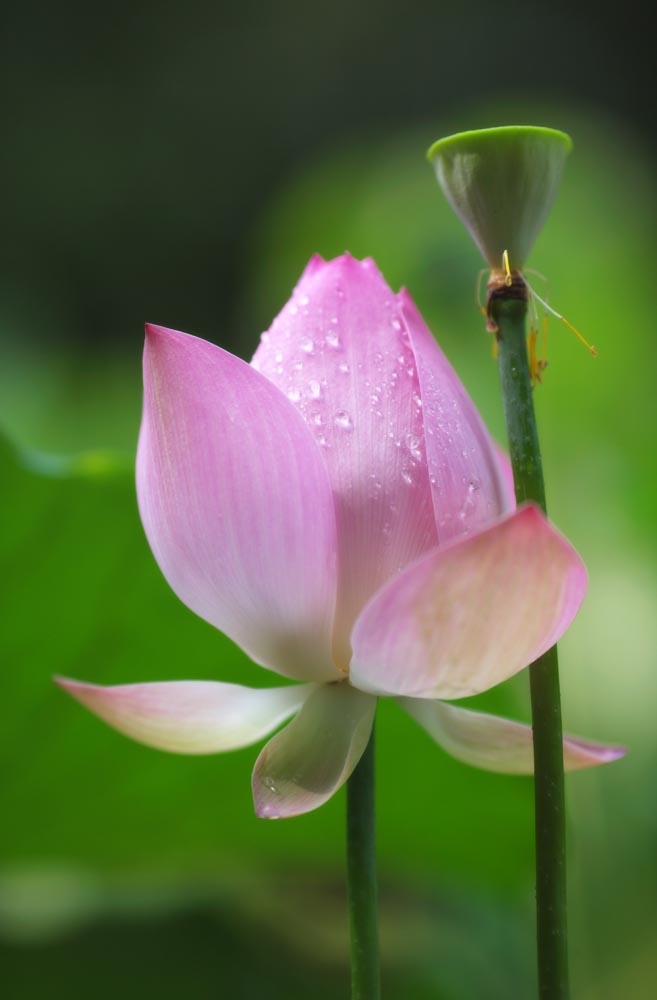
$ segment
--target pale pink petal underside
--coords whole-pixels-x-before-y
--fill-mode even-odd
[[[363,611],[353,631],[352,683],[366,691],[422,697],[461,698],[487,690],[521,670],[555,643],[569,626],[583,598],[586,586],[586,572],[578,555],[535,506],[528,505],[489,528],[423,557],[383,588]]]
[[[496,451],[499,467],[501,472],[505,499],[504,500],[504,509],[510,512],[516,508],[517,504],[516,505],[514,478],[512,464],[510,457],[506,450],[496,443]]]
[[[470,397],[429,330],[406,289],[399,293],[398,300],[416,360],[422,399],[426,452],[438,537],[440,544],[476,530],[514,508],[513,492],[509,493],[498,451]]]
[[[336,583],[336,545],[335,518],[329,482],[320,451],[299,413],[275,386],[242,360],[205,341],[163,328],[148,327],[144,359],[144,409],[137,461],[137,488],[141,516],[153,553],[173,590],[192,610],[224,632],[258,662],[286,675],[310,681],[341,676],[332,663],[331,645]]]
[[[370,737],[377,699],[358,691],[346,683],[319,686],[309,697],[294,720],[264,747],[255,765],[252,782],[255,810],[260,817],[273,819],[293,816],[314,810],[328,800],[345,782],[360,759]]]
[[[268,735],[298,710],[314,689],[314,685],[301,685],[264,689],[255,689],[233,684],[207,681],[181,681],[110,686],[100,686],[57,677],[56,682],[73,697],[115,729],[137,741],[152,747],[180,754],[206,754],[232,750],[252,744]]]
[[[420,387],[415,362],[397,300],[371,261],[358,261],[347,255],[326,263],[314,257],[291,298],[264,337],[251,363],[286,394],[304,417],[325,458],[335,498],[339,549],[339,577],[335,648],[338,660],[346,667],[350,658],[349,637],[354,620],[368,599],[386,581],[437,542],[425,454]]]
[[[530,726],[503,718],[433,700],[400,698],[399,703],[429,734],[447,753],[466,764],[486,770],[509,774],[532,774],[534,769],[532,731]],[[619,759],[625,752],[624,748],[597,744],[567,736],[563,740],[564,768],[570,771],[593,767]]]

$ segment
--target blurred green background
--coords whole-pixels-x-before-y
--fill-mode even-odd
[[[447,9],[417,0],[396,7],[336,0],[330,5],[241,3],[20,4],[4,10],[0,46],[3,111],[3,237],[0,247],[0,418],[1,684],[0,965],[7,998],[296,998],[348,995],[342,794],[315,814],[275,825],[254,819],[248,780],[257,749],[199,759],[170,756],[132,744],[64,697],[49,681],[53,673],[110,683],[196,677],[265,684],[269,679],[218,633],[181,606],[160,577],[140,528],[131,469],[139,421],[142,330],[145,319],[206,337],[248,358],[313,251],[374,256],[392,286],[407,285],[498,439],[504,438],[496,370],[474,299],[478,254],[443,200],[423,155],[430,141],[453,130],[512,122],[546,124],[571,131],[575,144],[559,200],[529,262],[550,277],[553,303],[596,344],[600,357],[594,362],[566,330],[552,323],[545,384],[536,391],[552,518],[580,549],[590,570],[590,590],[582,611],[563,643],[564,715],[569,731],[631,747],[625,762],[568,777],[570,909],[574,995],[580,1000],[652,999],[657,972],[657,804],[653,789],[657,754],[655,390],[654,386],[655,134],[650,37],[635,11],[623,19],[592,4],[509,2],[494,10],[480,0]],[[480,773],[448,759],[394,705],[380,711],[378,809],[385,996],[393,1000],[496,1000],[534,995],[531,782]],[[525,676],[478,700],[484,705],[529,719]]]

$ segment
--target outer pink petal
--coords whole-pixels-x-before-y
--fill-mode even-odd
[[[256,813],[263,818],[277,818],[290,817],[316,809],[330,798],[348,778],[362,755],[370,736],[377,700],[358,691],[346,683],[322,685],[312,693],[294,720],[265,746],[255,765],[252,782]]]
[[[416,366],[397,300],[371,261],[359,262],[346,255],[328,263],[313,257],[292,297],[263,339],[251,363],[285,392],[304,417],[323,451],[335,497],[339,550],[339,578],[336,623],[336,656],[345,667],[350,660],[349,635],[355,618],[368,599],[386,581],[437,542],[425,452],[420,387]]]
[[[361,615],[352,634],[351,683],[365,691],[422,697],[459,698],[485,691],[524,668],[557,641],[570,624],[585,594],[586,572],[578,554],[534,506],[528,505],[482,532],[429,554],[416,562],[375,596]]]
[[[508,511],[514,510],[517,506],[515,496],[515,491],[513,471],[511,460],[505,449],[496,444],[496,452],[505,492],[504,508]]]
[[[439,347],[406,289],[399,293],[398,300],[416,359],[422,398],[426,451],[438,538],[440,544],[476,530],[514,508],[513,491],[509,494],[499,452],[466,390]]]
[[[103,687],[57,677],[56,682],[72,696],[114,728],[137,741],[156,748],[183,754],[204,754],[232,750],[249,745],[265,737],[298,710],[314,689],[313,684],[265,689],[254,689],[228,683],[192,681],[149,683]]]
[[[288,676],[311,680],[341,676],[332,663],[331,642],[336,583],[335,517],[329,482],[319,449],[297,411],[274,386],[246,363],[208,342],[174,331],[148,326],[144,360],[144,408],[137,463],[137,488],[141,516],[153,553],[173,590],[192,610],[231,637],[256,661]]]
[[[503,718],[470,710],[433,700],[400,698],[399,703],[429,734],[445,751],[464,763],[487,770],[511,774],[532,774],[534,769],[532,735],[532,727]],[[578,770],[614,761],[625,755],[624,748],[607,746],[582,741],[570,736],[563,740],[565,770]]]

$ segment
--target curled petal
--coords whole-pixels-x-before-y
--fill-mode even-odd
[[[197,681],[184,681],[111,686],[99,686],[57,677],[56,682],[73,697],[115,729],[139,742],[155,748],[182,754],[207,754],[237,749],[254,743],[268,735],[299,709],[314,689],[314,685],[299,685],[266,689],[255,689],[228,683]]]
[[[417,369],[397,300],[372,261],[358,261],[347,254],[327,263],[316,257],[311,260],[291,299],[264,337],[251,363],[285,392],[305,419],[324,455],[335,499],[338,534],[338,603],[336,615],[335,646],[337,659],[346,667],[350,659],[349,637],[353,623],[364,604],[383,583],[437,542],[424,445],[421,397]]]
[[[298,412],[277,388],[246,363],[208,342],[163,328],[148,327],[144,359],[144,407],[137,462],[137,489],[141,516],[151,548],[169,584],[184,603],[239,644],[254,660],[285,675],[307,680],[330,679],[341,676],[332,663],[331,644],[336,582],[336,544],[335,517],[329,482],[319,449]]]
[[[399,703],[429,734],[447,753],[466,764],[486,770],[510,774],[532,774],[534,769],[532,734],[531,726],[488,714],[470,710],[433,700],[400,698]],[[624,748],[607,746],[583,741],[572,737],[565,737],[563,741],[564,768],[571,771],[592,767],[617,760],[625,754]]]
[[[252,783],[256,813],[263,818],[284,818],[312,811],[328,800],[349,777],[365,749],[371,733],[377,699],[356,690],[345,683],[324,685],[314,690],[295,719],[266,745],[259,756],[254,769]]]
[[[380,591],[362,612],[353,632],[352,683],[361,689],[379,693],[450,699],[469,696],[493,687],[531,663],[557,641],[570,624],[585,594],[586,572],[578,555],[535,506],[526,505],[510,516],[477,534],[435,551],[417,561]]]
[[[472,400],[435,340],[407,291],[402,289],[398,297],[403,319],[409,334],[416,361],[423,405],[424,436],[438,540],[442,544],[481,527],[514,509],[513,488],[509,494],[508,481],[499,450],[490,436]]]

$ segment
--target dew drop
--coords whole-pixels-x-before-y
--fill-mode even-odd
[[[311,380],[309,383],[309,389],[310,397],[315,400],[319,399],[321,395],[321,388],[320,383],[316,380]]]
[[[326,342],[329,347],[335,350],[340,349],[341,343],[339,335],[335,331],[331,331],[326,334]]]
[[[306,295],[304,295],[299,298],[299,304],[303,306],[307,306],[309,303],[309,297]]]
[[[305,353],[311,354],[314,349],[314,341],[310,338],[306,337],[301,340],[300,346],[301,350]]]
[[[288,391],[287,395],[291,402],[295,403],[299,401],[301,397],[301,395],[298,389],[295,388]]]
[[[401,477],[404,482],[408,485],[413,485],[413,478],[411,472],[408,468],[403,468],[401,472]]]
[[[345,410],[341,410],[336,413],[334,420],[335,424],[340,428],[346,430],[353,430],[353,422],[351,417]]]
[[[402,325],[398,318],[393,318],[391,321],[391,325],[393,329],[399,332],[402,328]]]
[[[349,371],[349,366],[347,362],[341,362],[338,366],[338,370],[342,373],[348,373]]]
[[[406,439],[406,444],[413,459],[420,462],[422,459],[422,453],[420,445],[420,439],[416,436],[412,434],[407,434]]]

